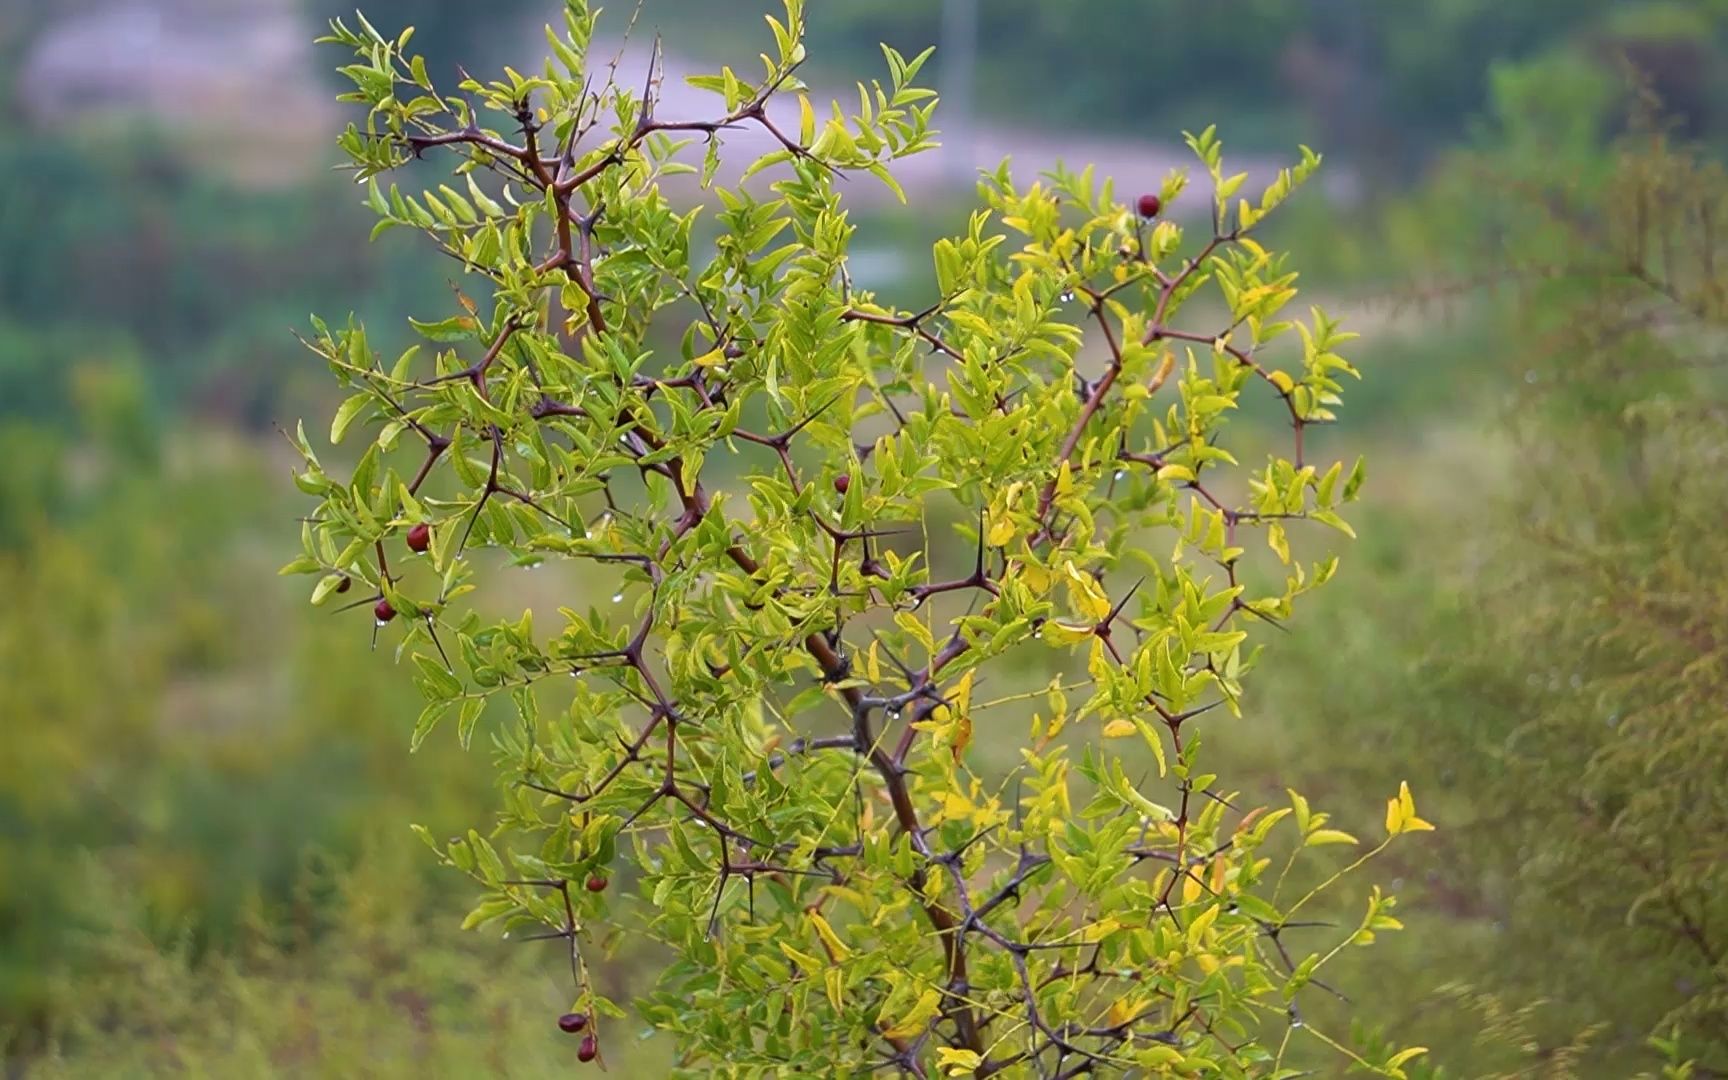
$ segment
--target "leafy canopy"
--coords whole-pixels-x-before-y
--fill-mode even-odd
[[[332,443],[366,432],[357,462],[333,472],[301,431],[299,486],[319,500],[290,571],[319,575],[312,601],[374,607],[428,700],[413,740],[450,721],[465,745],[485,720],[505,793],[495,825],[432,847],[485,890],[467,924],[492,924],[569,949],[576,999],[602,1049],[618,1008],[587,978],[586,953],[607,926],[629,925],[675,954],[639,1013],[675,1040],[688,1073],[829,1075],[888,1064],[915,1075],[1284,1074],[1301,1053],[1328,1047],[1395,1077],[1419,1050],[1376,1050],[1371,1062],[1301,1023],[1301,995],[1339,951],[1394,926],[1391,898],[1373,890],[1354,925],[1307,950],[1293,920],[1344,874],[1290,872],[1305,848],[1358,844],[1293,793],[1288,807],[1249,807],[1204,767],[1200,731],[1240,707],[1255,634],[1284,622],[1298,598],[1333,577],[1336,557],[1300,558],[1315,524],[1350,533],[1339,509],[1357,495],[1363,471],[1305,460],[1303,432],[1336,417],[1349,335],[1321,311],[1285,319],[1297,274],[1253,234],[1320,163],[1311,152],[1250,200],[1211,129],[1188,140],[1214,190],[1199,242],[1171,219],[1142,220],[1088,169],[1017,183],[1006,164],[980,180],[983,208],[933,250],[939,293],[920,311],[885,306],[850,280],[847,183],[868,173],[897,191],[890,165],[933,147],[933,94],[914,83],[925,61],[886,50],[888,80],[860,87],[857,108],[816,109],[801,81],[803,4],[789,0],[760,73],[693,78],[716,102],[707,118],[661,116],[657,65],[634,91],[588,55],[594,14],[571,0],[543,71],[437,92],[402,37],[332,24],[365,117],[340,139],[383,230],[418,231],[487,296],[414,326],[424,342],[389,360],[360,326],[317,323],[309,343],[351,394],[334,413]],[[485,609],[487,553],[580,570],[552,587],[612,600],[501,619]],[[1276,403],[1292,434],[1288,449],[1250,468],[1230,450],[1230,418],[1251,393]],[[438,149],[455,155],[454,179],[415,193],[379,179]],[[715,181],[724,142],[747,128],[771,143],[731,187]],[[1388,804],[1387,837],[1426,827],[1406,790]],[[627,862],[642,903],[614,904],[608,880]],[[693,179],[702,206],[684,209],[667,192]],[[1186,192],[1178,172],[1158,192],[1167,208]]]

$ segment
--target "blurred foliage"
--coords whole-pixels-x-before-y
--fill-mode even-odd
[[[66,952],[85,886],[72,871],[77,851],[87,851],[157,930],[190,925],[198,947],[229,938],[247,902],[276,913],[287,899],[301,852],[311,844],[352,856],[361,837],[393,815],[448,815],[452,806],[471,805],[485,784],[435,749],[402,763],[408,700],[373,677],[386,663],[319,631],[274,582],[275,549],[268,532],[289,515],[257,449],[216,434],[201,434],[159,449],[134,411],[141,395],[132,370],[79,368],[80,410],[69,432],[19,421],[0,427],[8,453],[7,483],[23,489],[0,504],[0,672],[0,714],[11,719],[0,767],[0,1015],[32,1029],[57,1007],[49,981],[76,960]]]
[[[1370,521],[1368,575],[1320,607],[1331,627],[1301,641],[1293,653],[1332,653],[1325,682],[1274,663],[1270,676],[1302,721],[1255,752],[1313,757],[1315,730],[1349,737],[1334,780],[1350,791],[1384,781],[1388,761],[1411,762],[1416,781],[1437,794],[1440,857],[1412,865],[1419,908],[1448,916],[1401,943],[1413,972],[1471,982],[1488,1001],[1549,1004],[1530,1014],[1528,1044],[1550,1053],[1582,1031],[1591,1033],[1586,1075],[1627,1075],[1646,1058],[1646,1039],[1679,1030],[1674,1053],[1718,1069],[1728,1058],[1728,912],[1724,908],[1728,732],[1720,627],[1728,622],[1723,432],[1728,284],[1718,250],[1728,177],[1645,108],[1606,149],[1581,126],[1555,127],[1550,89],[1568,73],[1546,66],[1505,73],[1496,82],[1497,119],[1402,212],[1424,215],[1451,259],[1485,269],[1489,288],[1471,293],[1472,321],[1489,328],[1474,355],[1451,366],[1475,377],[1473,420],[1430,428],[1428,448],[1397,470],[1407,486]],[[1411,1002],[1414,1035],[1436,1046],[1470,1047],[1468,1033],[1440,1011]],[[1435,1056],[1488,1068],[1479,1050]]]
[[[1465,124],[1488,105],[1491,72],[1561,48],[1612,70],[1626,53],[1658,73],[1663,95],[1701,129],[1720,120],[1726,89],[1721,60],[1725,37],[1721,3],[1627,2],[1623,0],[1431,0],[1415,5],[1366,0],[1227,0],[1198,4],[1176,0],[1089,0],[1079,18],[1073,6],[1026,0],[986,0],[978,3],[978,66],[975,94],[980,113],[995,120],[1112,130],[1147,138],[1217,122],[1251,145],[1279,148],[1300,137],[1378,176],[1399,177],[1463,134]],[[811,53],[849,76],[875,63],[875,41],[914,51],[933,41],[941,45],[934,65],[941,79],[943,3],[908,0],[855,0],[824,11],[812,28]],[[647,0],[643,21],[664,23],[682,48],[722,52],[735,63],[755,54],[746,37],[760,18],[753,0]],[[699,17],[707,26],[700,38],[676,32]]]
[[[22,1074],[34,1080],[170,1077],[543,1077],[561,1074],[574,1063],[574,1041],[552,1022],[569,1001],[538,949],[466,948],[446,941],[429,948],[429,939],[443,932],[432,914],[440,902],[417,875],[412,851],[371,843],[338,859],[307,858],[287,884],[293,905],[286,916],[245,906],[228,949],[219,954],[201,951],[180,934],[164,934],[123,880],[97,867],[77,867],[80,890],[72,899],[80,926],[71,943],[79,962],[54,981],[65,1007],[54,1019],[45,1045]],[[649,1074],[664,1063],[621,1045],[617,1064]]]

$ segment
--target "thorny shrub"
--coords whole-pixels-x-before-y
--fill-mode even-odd
[[[933,250],[938,293],[919,311],[884,306],[850,280],[846,181],[874,176],[899,194],[891,163],[933,148],[934,94],[913,84],[924,62],[884,49],[890,78],[860,89],[858,112],[816,111],[801,80],[803,4],[789,0],[758,78],[727,71],[689,80],[716,100],[707,118],[662,116],[657,62],[635,91],[588,57],[594,14],[570,0],[543,71],[438,92],[402,37],[332,24],[365,117],[340,139],[383,230],[417,230],[491,296],[415,328],[427,343],[386,362],[360,326],[317,323],[309,342],[347,389],[330,440],[365,426],[372,438],[345,478],[329,472],[301,431],[299,486],[320,500],[290,571],[321,575],[312,598],[376,612],[429,700],[413,739],[450,717],[467,743],[492,698],[508,698],[515,718],[490,725],[506,797],[495,828],[431,846],[486,890],[469,919],[567,947],[588,1051],[605,1049],[604,1018],[625,1015],[587,977],[584,944],[623,919],[676,954],[638,1011],[675,1040],[688,1073],[835,1075],[888,1066],[913,1075],[1291,1075],[1288,1060],[1322,1046],[1393,1077],[1421,1050],[1377,1049],[1371,1061],[1302,1022],[1302,994],[1340,951],[1395,926],[1391,898],[1371,890],[1358,920],[1312,951],[1290,940],[1318,896],[1401,833],[1425,828],[1406,789],[1388,803],[1385,840],[1339,871],[1286,875],[1308,848],[1358,844],[1295,794],[1280,808],[1247,807],[1202,764],[1200,729],[1239,709],[1258,634],[1333,575],[1337,557],[1297,558],[1314,525],[1350,533],[1338,508],[1356,497],[1363,471],[1305,460],[1303,433],[1335,418],[1347,335],[1323,312],[1281,320],[1297,274],[1253,237],[1261,223],[1320,163],[1309,151],[1250,201],[1210,130],[1187,140],[1213,185],[1209,228],[1196,244],[1168,214],[1186,189],[1181,171],[1129,208],[1087,168],[1019,185],[1006,164],[980,179],[983,208]],[[490,549],[522,563],[572,562],[614,602],[561,608],[553,631],[476,610],[477,556]],[[1226,445],[1227,420],[1244,394],[1268,394],[1290,424],[1289,450],[1250,470]],[[730,189],[713,181],[727,135],[743,127],[764,131],[774,146]],[[454,154],[455,180],[415,195],[377,179],[438,151]],[[1048,684],[984,699],[981,678],[1060,669]],[[680,173],[716,211],[674,206],[661,184]],[[641,903],[618,905],[606,885],[628,859]],[[797,123],[768,108],[777,94],[798,101]]]

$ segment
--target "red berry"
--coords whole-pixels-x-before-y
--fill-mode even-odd
[[[343,576],[334,590],[339,594],[347,593],[352,588],[352,579],[346,576]]]
[[[1158,215],[1162,207],[1162,201],[1158,194],[1146,193],[1138,197],[1137,204],[1137,209],[1140,216],[1144,218],[1151,218]]]
[[[409,548],[416,553],[423,553],[427,551],[430,545],[430,527],[424,523],[417,523],[407,533],[406,541]]]
[[[559,1028],[566,1033],[578,1033],[588,1026],[588,1018],[585,1013],[571,1012],[561,1016],[558,1021]]]
[[[849,489],[850,483],[850,476],[846,472],[834,477],[833,486],[836,492],[842,495],[846,494]]]
[[[374,609],[375,617],[379,623],[386,623],[390,621],[396,616],[396,612],[387,599],[380,599]]]
[[[578,1060],[585,1063],[593,1061],[598,1055],[598,1046],[597,1039],[592,1033],[582,1039],[577,1052]]]
[[[586,880],[586,886],[587,890],[594,893],[598,893],[604,891],[608,885],[608,879],[596,873]]]

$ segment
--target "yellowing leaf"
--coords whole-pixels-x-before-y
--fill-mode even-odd
[[[1071,604],[1076,613],[1096,624],[1107,616],[1111,609],[1110,600],[1094,576],[1069,561],[1063,567]]]
[[[1388,800],[1386,823],[1388,834],[1393,836],[1412,831],[1432,831],[1435,826],[1417,816],[1412,794],[1407,782],[1401,782],[1399,794],[1396,798]]]
[[[814,975],[826,966],[817,957],[800,951],[781,940],[779,947],[784,954],[795,963],[808,975]]]
[[[1108,916],[1081,929],[1079,937],[1082,942],[1090,944],[1101,941],[1121,928],[1121,922],[1113,916]]]
[[[1283,564],[1288,565],[1291,557],[1288,542],[1284,528],[1278,522],[1273,522],[1268,525],[1267,535],[1268,543],[1271,548],[1278,556]]]
[[[847,960],[851,955],[851,949],[842,941],[822,914],[810,911],[809,916],[811,922],[827,949],[832,959],[837,963]]]
[[[709,368],[721,365],[725,360],[723,348],[717,347],[709,352],[693,358],[692,363],[700,367]]]
[[[1073,645],[1085,640],[1095,637],[1094,628],[1090,626],[1082,626],[1078,627],[1052,620],[1043,624],[1042,633],[1044,638],[1058,645]]]
[[[1132,720],[1119,717],[1106,723],[1102,730],[1102,735],[1106,738],[1120,738],[1134,734],[1139,730]]]
[[[1197,946],[1216,920],[1220,910],[1219,906],[1213,905],[1190,922],[1187,932],[1187,937],[1191,946]]]
[[[1106,1027],[1122,1027],[1130,1023],[1146,1008],[1147,1001],[1135,998],[1120,998],[1112,1003],[1106,1015]]]
[[[939,1067],[943,1068],[949,1076],[960,1076],[975,1072],[982,1063],[981,1055],[972,1050],[949,1047],[939,1047],[937,1051]]]
[[[1136,719],[1135,723],[1152,752],[1156,760],[1160,779],[1167,774],[1167,763],[1166,756],[1159,732],[1149,723],[1144,720]]]
[[[885,1037],[902,1039],[914,1037],[921,1034],[940,1010],[941,994],[936,988],[929,988],[924,991],[910,1011],[896,1023],[882,1032]]]
[[[801,113],[800,140],[805,146],[809,146],[814,138],[816,122],[814,110],[808,95],[800,93],[799,102]]]
[[[1428,1048],[1419,1046],[1408,1048],[1396,1054],[1386,1062],[1387,1068],[1397,1069],[1407,1062],[1428,1052]]]
[[[830,966],[826,971],[824,977],[826,993],[831,1004],[836,1010],[844,1009],[844,987],[845,973],[843,969],[838,966]]]
[[[1303,846],[1321,846],[1331,844],[1349,844],[1354,845],[1360,843],[1355,837],[1348,833],[1333,829],[1319,829],[1308,836]]]
[[[1069,461],[1063,460],[1060,467],[1055,488],[1056,497],[1063,497],[1072,493],[1074,489],[1074,483],[1072,469]]]

